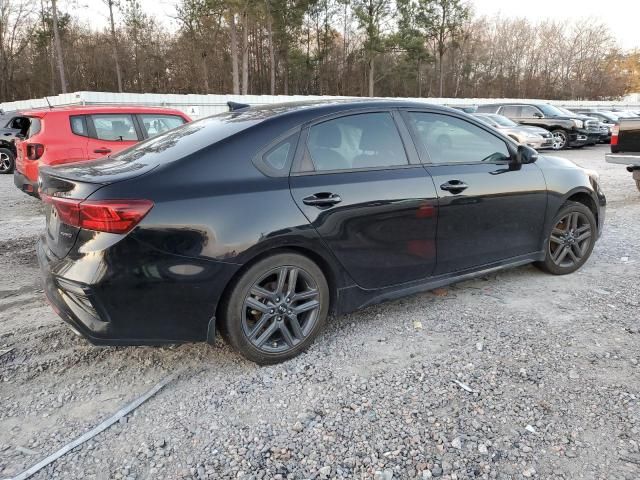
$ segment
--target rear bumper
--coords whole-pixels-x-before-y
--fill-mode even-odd
[[[122,268],[115,268],[112,263],[117,252],[109,252],[109,261],[99,255],[83,256],[61,259],[54,257],[41,238],[37,245],[37,255],[43,280],[46,297],[56,313],[75,331],[95,345],[152,345],[211,340],[215,329],[214,318],[219,296],[238,266],[203,260],[190,262],[184,258],[156,252],[147,257],[134,250],[130,256],[121,259]],[[187,264],[200,266],[205,274],[196,279],[192,276],[181,281],[174,272]],[[147,272],[152,278],[143,278]],[[133,260],[137,255],[138,261]]]
[[[17,188],[29,195],[39,198],[37,182],[33,182],[20,172],[16,169],[13,174],[14,176],[14,183]]]
[[[632,166],[636,166],[640,167],[640,153],[635,154],[621,153],[609,153],[605,155],[606,162],[615,164],[619,164]]]

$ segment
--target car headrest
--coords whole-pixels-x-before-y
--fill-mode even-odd
[[[397,139],[393,131],[379,129],[379,128],[363,130],[359,145],[360,150],[365,151],[381,152],[387,150],[390,146],[394,146],[398,143]]]
[[[342,141],[342,136],[338,127],[331,123],[324,123],[326,124],[319,125],[311,129],[310,133],[311,135],[310,142],[313,146],[325,148],[336,148],[340,146]]]

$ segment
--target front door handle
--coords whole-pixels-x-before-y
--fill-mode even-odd
[[[451,180],[439,186],[442,190],[449,191],[453,193],[458,193],[463,191],[468,188],[467,184],[459,180]]]
[[[104,148],[98,148],[94,150],[94,153],[102,154],[106,154],[111,153],[112,150],[108,148]]]
[[[304,204],[311,206],[315,206],[320,208],[333,206],[341,202],[342,200],[340,196],[336,194],[325,192],[321,192],[307,197],[302,200]]]

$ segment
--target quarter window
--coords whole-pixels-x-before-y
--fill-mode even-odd
[[[109,141],[137,141],[138,138],[131,115],[109,114],[103,115],[92,115],[91,117],[95,128],[96,138]]]
[[[432,163],[437,164],[463,163],[500,162],[510,159],[510,154],[505,142],[483,129],[467,121],[449,115],[425,113],[410,113],[410,118],[419,140],[429,156]]]
[[[70,119],[71,129],[74,134],[82,136],[88,136],[88,134],[85,117],[81,116],[71,116]]]
[[[380,168],[407,165],[408,161],[402,141],[393,118],[389,112],[359,114],[342,117],[315,125],[309,129],[308,150],[315,170],[320,171]]]
[[[150,138],[182,125],[186,122],[182,117],[174,115],[160,115],[146,114],[144,115],[138,115],[141,121],[146,134]]]
[[[277,170],[283,170],[285,167],[289,158],[290,153],[292,149],[292,140],[287,140],[274,147],[263,156],[263,161],[270,167]]]

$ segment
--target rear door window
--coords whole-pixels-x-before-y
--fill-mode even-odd
[[[146,137],[150,138],[165,132],[182,125],[187,122],[181,117],[176,115],[148,114],[142,114],[138,116]]]
[[[503,106],[500,111],[500,114],[505,116],[509,118],[519,118],[522,116],[521,113],[521,107],[519,106],[509,105],[507,106]]]
[[[133,120],[132,115],[118,114],[103,114],[99,115],[90,115],[95,131],[95,138],[108,141],[137,141],[138,137]]]
[[[523,118],[528,118],[541,117],[543,116],[539,109],[535,107],[531,106],[522,106],[521,109],[520,117]]]
[[[407,165],[408,161],[401,138],[392,116],[387,112],[351,115],[334,119],[312,126],[309,131],[308,148],[315,171],[321,171],[382,168]]]

